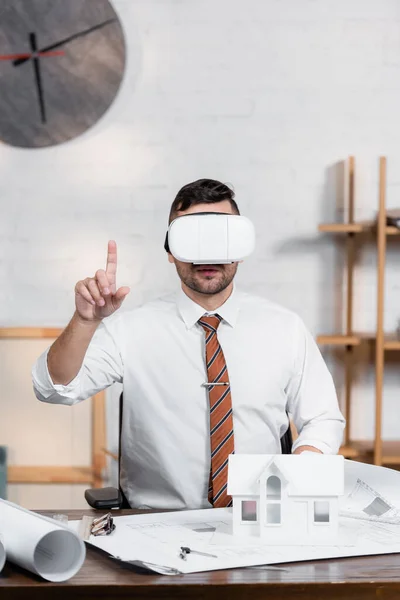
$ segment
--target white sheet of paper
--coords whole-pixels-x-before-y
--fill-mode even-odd
[[[231,543],[222,545],[212,543],[216,531],[230,524],[230,509],[211,509],[207,510],[167,513],[157,513],[115,518],[116,529],[110,536],[96,537],[91,536],[89,543],[109,553],[118,559],[145,567],[156,572],[166,574],[174,574],[196,572],[248,566],[295,562],[299,561],[400,552],[400,544],[391,531],[387,532],[375,524],[371,528],[370,523],[342,518],[343,526],[352,541],[356,540],[355,545],[328,546],[288,546],[272,547],[258,542],[254,544],[252,540],[236,545]],[[210,556],[203,556],[191,553],[185,561],[179,558],[180,546],[187,546]],[[391,540],[388,545],[388,534]],[[215,532],[209,531],[215,527]]]
[[[239,545],[227,537],[232,518],[231,509],[210,509],[165,513],[154,513],[121,517],[115,517],[116,530],[109,536],[90,538],[89,543],[104,550],[120,560],[143,566],[159,573],[168,574],[187,573],[241,567],[343,557],[395,553],[400,552],[400,524],[344,517],[340,518],[342,537],[339,546],[266,546],[261,540],[241,539]],[[341,503],[343,508],[348,502],[348,497],[360,478],[369,486],[400,508],[400,472],[351,461],[345,461],[345,495]],[[200,552],[205,552],[207,556],[190,553],[184,561],[179,556],[180,546],[187,546]],[[78,523],[70,525],[77,531]]]
[[[7,559],[49,581],[56,582],[64,581],[74,576],[79,570],[84,562],[86,551],[83,541],[65,525],[48,517],[36,514],[17,505],[0,499],[0,531],[4,544]]]
[[[383,496],[389,498],[393,505],[400,509],[400,472],[392,469],[362,463],[355,461],[345,460],[344,466],[345,470],[345,486],[344,495],[340,501],[341,505],[345,502],[347,497],[355,487],[358,479],[360,479]]]
[[[91,536],[88,543],[101,549],[120,560],[141,566],[162,574],[177,574],[190,571],[183,571],[186,561],[179,558],[180,546],[188,546],[199,550],[208,547],[218,523],[218,516],[224,520],[230,520],[230,509],[206,509],[202,510],[156,513],[148,513],[113,518],[117,528],[113,533],[107,536]],[[80,521],[71,521],[68,526],[76,533],[79,529]],[[193,554],[190,558],[190,566],[198,557]],[[199,572],[208,569],[198,568]]]
[[[274,549],[278,546],[283,546],[288,547],[288,543],[277,543],[267,545],[256,530],[246,535],[233,535],[232,528],[232,521],[217,526],[215,533],[210,543],[213,545],[238,547],[251,545]],[[357,541],[357,536],[354,528],[349,528],[343,523],[339,523],[339,530],[337,538],[329,546],[355,546]],[[291,547],[304,547],[304,542],[298,539],[298,543],[289,545]],[[318,542],[312,547],[322,546],[326,547],[326,543]]]

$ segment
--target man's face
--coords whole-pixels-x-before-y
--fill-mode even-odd
[[[196,265],[179,261],[169,253],[168,255],[169,262],[174,263],[179,277],[186,286],[196,292],[207,295],[212,295],[217,294],[227,288],[232,281],[236,273],[239,263],[210,265]],[[187,211],[177,213],[177,216],[207,212],[215,212],[235,214],[232,210],[231,203],[227,200],[213,204],[199,204],[189,208]]]

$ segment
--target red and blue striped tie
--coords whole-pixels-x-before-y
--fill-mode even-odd
[[[222,319],[218,314],[211,316],[203,316],[198,322],[203,328],[205,332],[205,339],[206,361],[208,377],[208,383],[222,383],[226,385],[209,385],[210,429],[211,458],[210,481],[208,496],[210,502],[215,508],[232,506],[231,497],[227,493],[228,458],[230,454],[234,453],[234,440],[231,393],[228,373],[224,355],[217,336],[217,329]]]

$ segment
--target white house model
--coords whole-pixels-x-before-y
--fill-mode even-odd
[[[233,454],[229,456],[228,493],[233,498],[233,536],[261,536],[266,544],[303,545],[333,545],[338,535],[339,496],[344,494],[344,460],[342,456],[306,452],[299,455],[247,455]]]

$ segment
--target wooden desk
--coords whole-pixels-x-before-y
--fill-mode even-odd
[[[88,548],[86,561],[77,576],[67,582],[56,584],[45,582],[26,571],[8,563],[0,575],[0,600],[21,600],[37,598],[41,600],[123,599],[146,600],[152,599],[237,600],[308,600],[312,599],[321,600],[367,600],[374,599],[389,600],[400,599],[400,554],[392,555],[306,562],[286,565],[282,571],[250,568],[174,576],[164,576],[142,572],[116,562],[94,549]],[[84,514],[94,514],[89,511],[67,511],[70,518],[79,518]],[[136,511],[116,511],[116,514],[128,514]]]

